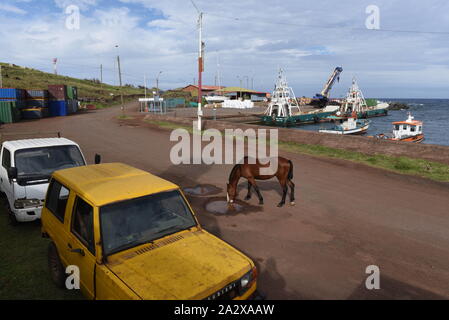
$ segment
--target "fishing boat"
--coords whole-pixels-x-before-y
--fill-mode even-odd
[[[371,103],[368,105],[366,100],[363,94],[358,85],[355,77],[354,77],[346,98],[340,110],[344,114],[348,114],[353,112],[357,112],[357,117],[366,119],[371,117],[384,116],[388,115],[388,110],[389,104],[378,100],[370,99],[371,101],[375,101],[375,103]]]
[[[366,133],[369,127],[371,121],[364,119],[357,119],[355,112],[351,116],[337,115],[333,116],[329,116],[328,119],[336,122],[340,123],[330,128],[320,129],[319,132],[324,133],[337,134],[341,135],[362,134]]]
[[[423,122],[421,121],[414,120],[414,117],[409,112],[408,119],[404,121],[393,122],[393,131],[391,135],[385,134],[379,134],[374,137],[381,139],[396,141],[411,142],[419,143],[424,140],[423,127]]]
[[[331,107],[307,113],[302,112],[297,99],[292,89],[288,84],[281,68],[277,79],[270,103],[261,120],[265,125],[286,126],[292,126],[305,123],[316,123],[335,113],[339,108]]]

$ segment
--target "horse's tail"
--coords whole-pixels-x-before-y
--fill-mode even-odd
[[[288,179],[291,180],[293,179],[293,164],[291,160],[289,160],[290,167],[289,170],[288,175]]]

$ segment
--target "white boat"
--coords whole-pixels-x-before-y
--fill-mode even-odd
[[[419,143],[424,140],[423,127],[423,122],[415,120],[413,116],[409,113],[407,121],[401,121],[393,122],[393,134],[379,134],[374,137],[381,139],[396,141],[411,142]]]
[[[339,116],[331,116],[327,118],[339,122],[340,124],[334,126],[334,127],[326,129],[320,129],[319,132],[324,133],[337,134],[341,135],[360,134],[365,134],[368,129],[371,121],[364,119],[358,119],[354,116],[348,117],[350,118]]]

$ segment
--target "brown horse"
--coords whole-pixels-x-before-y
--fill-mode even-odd
[[[251,188],[254,187],[259,199],[259,204],[263,204],[263,198],[257,185],[256,184],[256,180],[268,180],[274,177],[278,179],[283,191],[282,201],[277,206],[281,207],[285,205],[286,198],[288,191],[288,187],[290,187],[291,191],[290,197],[291,205],[295,205],[295,200],[294,193],[295,185],[292,181],[293,177],[293,163],[289,160],[278,156],[278,167],[276,173],[272,175],[260,175],[260,168],[268,168],[270,164],[261,164],[257,158],[256,163],[252,164],[249,163],[249,158],[245,156],[243,163],[235,165],[230,174],[229,181],[227,185],[227,198],[229,203],[233,203],[235,200],[237,192],[237,186],[241,177],[248,179],[248,193],[245,200],[251,199]]]

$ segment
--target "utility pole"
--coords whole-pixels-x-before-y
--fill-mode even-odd
[[[55,58],[53,60],[54,74],[57,75],[57,60],[59,59]]]
[[[103,81],[103,66],[101,63],[100,68],[100,82],[102,85]]]
[[[0,65],[0,88],[3,88],[2,72],[2,65]]]
[[[118,54],[117,58],[118,66],[119,78],[119,82],[121,98],[121,102],[122,106],[121,108],[123,113],[125,112],[124,102],[123,95],[122,83],[121,66],[120,61],[120,57]]]
[[[198,131],[201,131],[202,127],[202,118],[203,114],[202,109],[202,72],[204,71],[203,56],[204,44],[202,40],[202,22],[203,14],[198,8],[193,1],[194,0],[191,0],[192,3],[199,15],[198,21],[199,35],[199,47],[198,70],[198,113],[197,111],[198,117]]]

